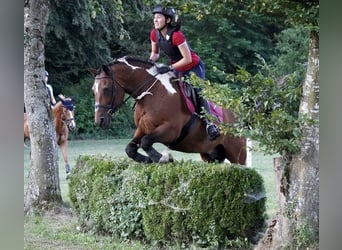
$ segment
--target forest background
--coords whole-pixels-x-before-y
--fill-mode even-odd
[[[195,20],[193,26],[198,28],[189,29],[189,35],[193,32],[196,36],[188,39],[193,48],[200,54],[211,75],[206,75],[214,86],[203,90],[219,104],[231,108],[240,115],[238,131],[251,138],[284,155],[284,173],[280,174],[279,181],[286,179],[291,185],[287,185],[282,193],[291,204],[285,203],[279,206],[284,212],[280,215],[292,214],[295,209],[292,204],[298,204],[297,210],[303,212],[301,216],[289,217],[279,216],[280,232],[291,226],[291,231],[285,241],[292,242],[304,233],[306,239],[304,243],[317,242],[318,232],[318,131],[317,123],[319,106],[318,101],[319,88],[318,83],[318,10],[319,6],[317,1],[289,2],[262,0],[248,6],[249,2],[228,1],[191,1],[177,5],[178,1],[172,1],[183,16],[184,20],[189,16],[191,20]],[[51,44],[54,53],[59,45],[65,43],[66,48],[58,52],[63,60],[57,65],[56,76],[66,72],[63,92],[69,89],[69,94],[78,98],[81,109],[78,113],[83,115],[85,106],[91,115],[94,109],[88,106],[94,101],[85,98],[89,92],[93,79],[87,80],[85,66],[90,66],[95,63],[97,58],[108,62],[122,53],[137,54],[147,59],[141,42],[135,51],[131,44],[121,41],[131,41],[129,36],[137,35],[136,31],[144,25],[132,29],[137,22],[143,24],[150,23],[152,4],[145,0],[147,19],[144,18],[144,8],[142,4],[135,9],[143,12],[126,11],[134,9],[134,3],[128,6],[117,0],[114,4],[103,1],[76,2],[70,6],[55,0],[52,6],[46,7],[42,1],[39,5],[27,5],[27,18],[27,41],[25,59],[31,59],[30,54],[46,59],[46,62],[25,60],[25,104],[29,110],[35,110],[40,98],[34,98],[38,85],[37,74],[33,75],[29,72],[43,72],[44,67],[49,70],[49,62],[53,62],[46,52],[38,49],[34,42],[44,41],[41,47],[45,48]],[[41,30],[32,25],[47,10],[52,11],[47,27],[47,38],[50,32],[60,39],[56,44],[45,39],[46,21],[41,22]],[[302,53],[296,54],[303,47],[307,46],[304,39],[307,31],[302,24],[310,30],[310,43],[305,81],[302,73],[306,67],[305,60],[301,60]],[[86,130],[83,121],[74,135],[79,138],[90,136],[108,136],[97,131]],[[132,105],[127,105],[117,117],[114,131],[124,132],[120,127],[120,117],[132,113],[127,111]],[[50,27],[51,19],[65,23],[72,28]],[[33,182],[30,189],[34,192],[40,188]],[[123,124],[130,131],[130,122],[125,119]],[[115,43],[111,37],[114,33],[120,42]],[[213,61],[206,63],[206,52]],[[83,61],[83,65],[79,69],[74,65]],[[203,34],[203,29],[207,33],[203,39],[197,37]],[[45,159],[38,156],[38,163],[43,163]],[[92,115],[87,118],[84,122],[92,122]],[[268,16],[260,16],[260,12],[267,12]],[[211,41],[211,31],[217,36]],[[94,47],[94,40],[99,41],[99,46]],[[61,9],[61,16],[53,16]],[[38,114],[32,122],[42,118]],[[307,218],[314,218],[312,226]],[[312,120],[302,119],[307,114]],[[298,37],[301,46],[295,46]],[[283,245],[284,239],[279,238],[279,243]],[[64,16],[71,8],[71,15]],[[30,34],[38,39],[30,40]],[[302,107],[298,113],[300,98]],[[236,76],[225,73],[240,73]],[[124,136],[114,134],[109,131],[111,136]],[[82,9],[86,10],[84,15],[80,14]],[[28,210],[32,200],[28,199]],[[42,31],[40,38],[36,31]],[[304,135],[305,142],[299,142]],[[45,132],[45,128],[41,127],[40,131]],[[135,18],[142,13],[141,18]],[[276,79],[286,79],[281,82]],[[81,90],[86,90],[84,96]],[[308,202],[302,202],[304,197]],[[129,18],[134,20],[132,25]],[[298,203],[293,200],[299,198]],[[211,43],[205,44],[208,39]],[[213,23],[213,29],[209,24]]]
[[[154,5],[148,1],[114,1],[106,0],[101,2],[84,0],[78,1],[51,1],[52,7],[46,31],[45,63],[46,69],[49,73],[49,82],[54,88],[55,97],[60,93],[75,97],[77,129],[71,135],[71,139],[85,139],[94,138],[99,139],[107,137],[124,138],[131,135],[134,128],[132,113],[133,101],[122,107],[116,115],[110,129],[106,130],[101,130],[94,125],[94,101],[91,89],[94,77],[88,72],[88,68],[97,67],[110,62],[115,58],[130,55],[147,60],[150,53],[150,46],[149,34],[153,26],[153,19],[151,11]],[[218,84],[223,86],[227,84],[227,74],[234,74],[242,67],[252,74],[257,73],[261,65],[270,67],[275,78],[291,74],[298,88],[303,79],[307,61],[309,30],[302,26],[284,25],[284,16],[278,15],[265,17],[249,11],[244,13],[243,9],[248,7],[241,2],[233,6],[224,6],[226,10],[220,12],[218,8],[206,16],[190,9],[189,5],[173,5],[178,11],[179,17],[182,22],[182,29],[186,36],[189,44],[201,56],[206,68],[206,77],[211,83]],[[229,87],[238,89],[243,86],[237,82],[231,82]],[[205,1],[201,0],[193,2],[199,6],[206,6]],[[298,112],[299,100],[293,104],[293,111]],[[165,55],[160,62],[167,63]],[[269,95],[271,102],[273,97]]]

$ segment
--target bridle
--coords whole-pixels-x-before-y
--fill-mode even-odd
[[[70,132],[72,129],[70,126],[72,122],[73,120],[74,122],[74,118],[70,118],[68,119],[62,119],[62,120],[65,124],[67,127]],[[62,104],[63,108],[64,108],[71,112],[71,110],[67,107],[63,105]]]
[[[112,81],[111,101],[109,105],[96,104],[95,107],[96,109],[101,108],[108,110],[107,113],[110,117],[115,112],[117,108],[113,108],[114,104],[114,91],[116,88],[115,81],[113,75],[110,76],[96,77],[95,78],[96,80],[105,79],[111,79]]]
[[[154,75],[143,83],[136,89],[131,93],[121,84],[117,81],[115,79],[113,70],[110,65],[106,67],[110,68],[110,75],[106,76],[99,77],[97,76],[96,75],[95,80],[107,79],[111,79],[112,87],[110,104],[106,105],[98,104],[95,105],[95,109],[100,108],[107,110],[107,114],[111,117],[122,105],[126,104],[127,101],[134,96],[136,96],[139,91],[145,86],[153,80],[154,80],[155,76],[159,74],[160,73],[158,73]],[[128,96],[125,100],[115,107],[114,108],[114,103],[115,99],[114,94],[116,90],[116,84],[120,86],[125,92],[129,94]]]

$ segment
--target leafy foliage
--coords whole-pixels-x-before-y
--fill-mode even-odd
[[[233,111],[239,117],[239,121],[233,125],[221,125],[222,129],[225,133],[232,133],[241,136],[245,136],[259,142],[261,147],[267,153],[289,154],[298,152],[302,136],[300,125],[307,119],[303,116],[298,114],[299,106],[301,95],[301,85],[290,75],[283,78],[278,81],[272,69],[265,64],[263,68],[259,73],[253,75],[241,67],[236,74],[227,75],[227,84],[222,86],[211,84],[208,80],[204,83],[200,81],[193,75],[191,80],[203,88],[202,93],[217,104]],[[219,98],[226,95],[225,99]],[[237,83],[239,87],[236,87]]]
[[[132,192],[134,185],[130,186],[129,183],[134,177],[128,168],[129,164],[128,158],[117,161],[108,157],[103,161],[103,156],[97,156],[93,157],[85,156],[80,156],[77,162],[74,172],[74,176],[70,179],[69,190],[70,199],[74,206],[84,230],[92,230],[97,233],[102,234],[110,234],[115,238],[120,238],[124,240],[131,239],[140,239],[143,235],[141,217],[141,213],[137,205],[140,199],[137,193]],[[136,203],[131,203],[136,198]],[[128,186],[130,189],[123,189]]]
[[[309,36],[310,32],[308,28],[301,26],[296,26],[286,29],[285,29],[276,36],[277,40],[275,51],[270,60],[270,64],[274,65],[274,70],[277,77],[281,77],[290,73],[293,73],[296,79],[299,82],[303,80],[306,69],[307,59],[308,54]]]
[[[205,63],[207,79],[214,83],[209,85],[223,84],[223,89],[231,88],[230,92],[222,92],[236,97],[232,103],[228,106],[237,111],[243,119],[237,132],[246,134],[256,139],[267,138],[260,143],[267,146],[267,141],[272,143],[266,147],[273,152],[287,151],[294,152],[299,146],[290,146],[299,142],[291,136],[300,133],[293,123],[299,124],[302,118],[296,117],[300,91],[297,87],[301,83],[306,66],[307,30],[299,27],[284,30],[285,11],[291,9],[294,4],[299,12],[304,13],[300,6],[307,4],[311,6],[307,13],[313,14],[317,9],[313,1],[303,4],[292,1],[277,1],[273,4],[264,5],[257,1],[242,2],[230,1],[212,1],[208,3],[201,1],[173,1],[166,3],[178,9],[181,18],[184,22],[182,28],[191,46],[202,58]],[[106,131],[100,130],[93,125],[93,102],[87,69],[111,61],[111,57],[119,57],[128,54],[147,58],[150,51],[149,31],[153,28],[151,9],[160,1],[87,1],[67,2],[56,0],[52,2],[52,11],[47,29],[46,44],[46,66],[50,73],[49,83],[54,86],[56,95],[60,93],[76,96],[77,107],[76,116],[78,127],[76,134],[77,138],[113,136],[129,136],[134,128],[131,108],[132,102],[117,113],[110,129]],[[274,93],[277,89],[266,83],[264,87],[261,78],[268,76],[264,73],[259,73],[258,56],[274,65],[272,75],[266,82],[273,81],[285,75],[291,75],[289,86],[280,88],[281,93]],[[255,76],[252,83],[247,84],[246,80],[227,80],[227,74],[246,74],[243,69]],[[207,90],[203,92],[216,94],[209,99],[224,103],[226,98],[213,90]],[[275,103],[282,103],[283,106],[271,114],[269,112]],[[262,104],[257,111],[251,103],[257,99]],[[252,124],[254,130],[245,130],[241,125]],[[294,110],[281,110],[284,105]],[[297,17],[293,12],[291,25]],[[291,95],[291,104],[285,99]],[[268,128],[275,132],[265,134]],[[261,95],[263,87],[267,94]],[[270,139],[274,136],[281,136],[277,139]],[[282,144],[274,148],[278,141]],[[265,12],[273,14],[265,16]]]
[[[256,62],[255,53],[260,54],[267,59],[270,58],[274,47],[274,36],[282,27],[273,23],[264,17],[250,14],[250,15],[241,16],[233,15],[233,16],[218,14],[205,15],[200,20],[196,20],[192,13],[184,16],[185,23],[182,28],[190,44],[201,57],[206,66],[207,72],[207,79],[217,82],[223,82],[212,70],[213,66],[229,73],[234,73],[238,67],[244,67],[251,72],[256,72],[255,60]],[[205,28],[205,33],[201,31]]]
[[[158,243],[159,245],[174,244],[186,246],[192,244],[199,246],[235,246],[243,244],[245,247],[256,240],[258,233],[264,226],[265,212],[265,193],[262,178],[255,170],[233,166],[228,168],[224,165],[199,162],[187,162],[183,161],[164,165],[152,164],[141,168],[141,164],[127,160],[127,158],[115,159],[105,156],[81,156],[77,161],[69,186],[70,197],[85,231],[92,230],[97,233],[110,234],[123,240],[136,239]]]

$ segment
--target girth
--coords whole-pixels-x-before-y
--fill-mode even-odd
[[[180,136],[173,142],[172,143],[167,145],[169,147],[175,146],[181,142],[189,133],[190,131],[193,127],[195,123],[196,119],[198,119],[198,115],[197,114],[193,114],[190,120],[186,123],[182,129]]]

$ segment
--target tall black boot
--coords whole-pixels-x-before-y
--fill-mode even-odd
[[[216,125],[216,124],[209,122],[205,117],[204,120],[206,123],[206,131],[211,141],[216,139],[220,134],[219,128]],[[203,107],[210,115],[210,109],[208,101],[204,99],[201,95],[200,93],[198,96],[200,106]]]

